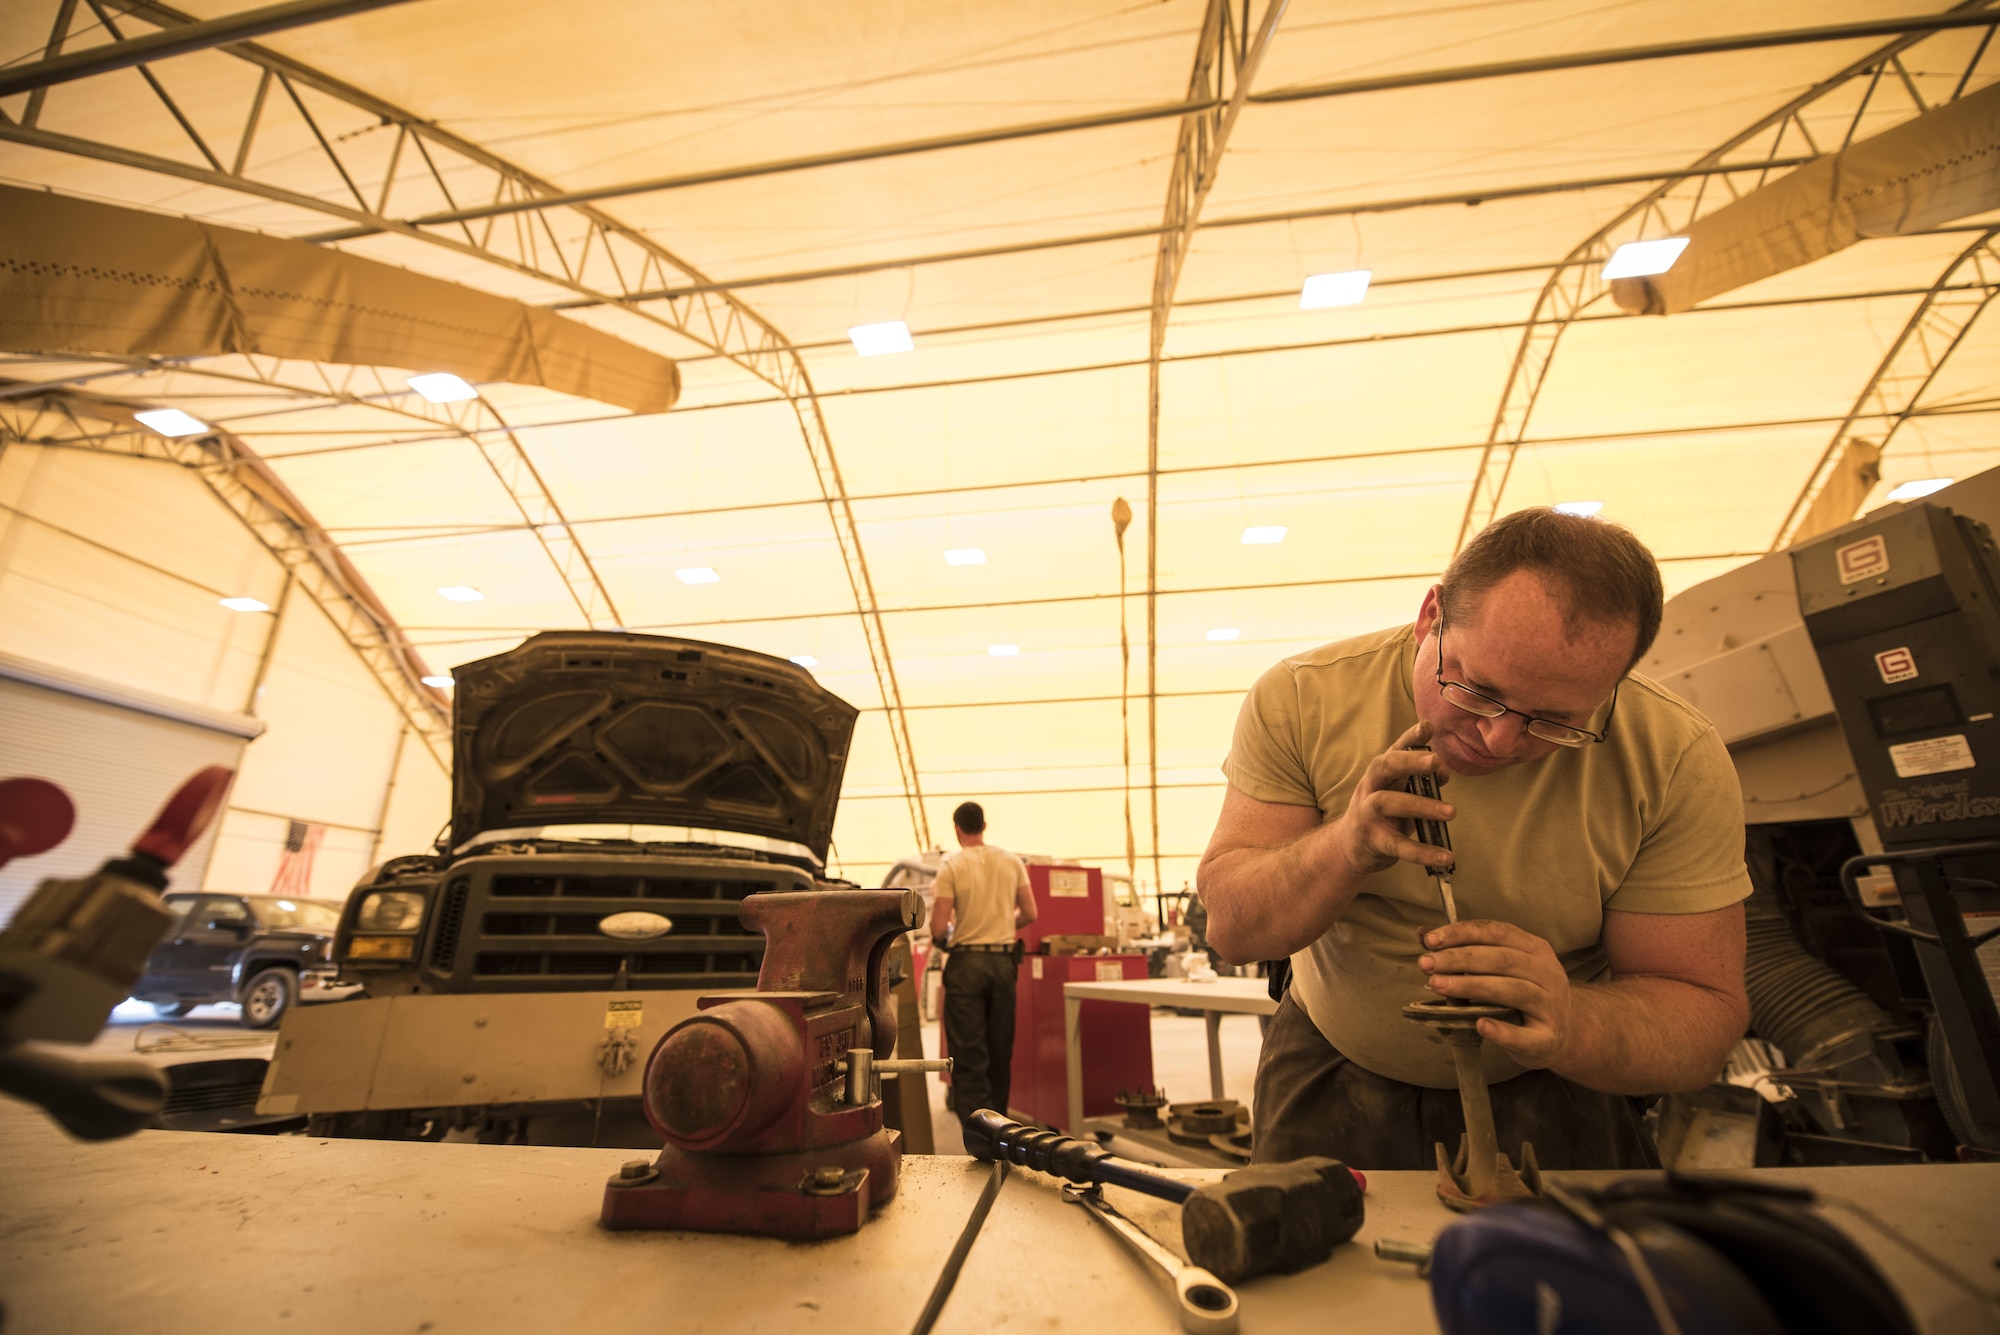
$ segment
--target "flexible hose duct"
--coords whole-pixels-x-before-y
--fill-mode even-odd
[[[1888,1023],[1887,1015],[1857,987],[1802,948],[1782,916],[1753,914],[1746,920],[1747,942],[1745,978],[1754,1032],[1779,1047],[1793,1069],[1813,1070],[1830,1068],[1871,1054],[1873,1033]]]

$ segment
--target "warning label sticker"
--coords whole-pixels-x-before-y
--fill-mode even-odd
[[[1862,541],[1838,548],[1835,554],[1840,581],[1843,585],[1886,573],[1890,567],[1885,538],[1878,534]]]
[[[1908,778],[1974,768],[1976,761],[1964,734],[1955,734],[1888,747],[1888,754],[1899,777]]]
[[[607,1003],[604,1026],[607,1029],[637,1028],[641,1026],[643,1014],[643,999],[633,999],[631,1000],[614,1000]]]
[[[1069,897],[1084,898],[1088,896],[1088,872],[1083,870],[1051,870],[1049,874],[1049,889],[1052,897]]]
[[[1882,680],[1887,685],[1917,678],[1919,672],[1911,652],[1907,647],[1899,647],[1876,654],[1874,659]]]

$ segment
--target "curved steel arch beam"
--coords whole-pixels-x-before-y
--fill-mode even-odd
[[[1886,423],[1875,446],[1885,454],[1893,434],[1915,413],[1919,401],[1985,309],[2000,292],[2000,226],[1986,232],[1951,263],[1920,302],[1839,425],[1775,535],[1770,551],[1787,547],[1845,455],[1855,421],[1865,418]]]
[[[709,286],[705,273],[650,238],[590,205],[534,206],[533,215],[473,226],[420,228],[386,216],[405,151],[414,151],[423,166],[411,175],[429,181],[448,202],[454,194],[438,159],[475,178],[478,192],[494,200],[541,200],[562,194],[555,184],[384,99],[255,43],[240,42],[221,49],[262,69],[262,76],[246,104],[232,167],[196,137],[206,167],[0,119],[0,138],[262,197],[447,249],[548,282],[595,302],[619,307],[721,356],[780,392],[792,402],[844,563],[885,710],[914,833],[922,848],[932,844],[919,776],[884,623],[821,405],[798,349],[761,315],[728,292],[705,290],[643,304],[635,295],[664,288]],[[330,199],[257,178],[247,172],[259,124],[280,97],[287,99],[311,131],[325,162]],[[300,94],[301,87],[360,112],[397,135],[379,186],[371,200]],[[154,0],[121,0],[120,8],[164,27],[191,24],[193,17]],[[152,84],[166,111],[186,130],[190,124],[161,86]]]
[[[1197,46],[1187,101],[1204,103],[1208,108],[1182,121],[1173,162],[1153,278],[1148,359],[1146,542],[1146,613],[1148,761],[1151,850],[1156,898],[1165,891],[1161,881],[1158,728],[1158,505],[1161,360],[1177,284],[1198,226],[1200,212],[1214,185],[1230,134],[1248,97],[1258,69],[1286,9],[1289,0],[1266,0],[1264,14],[1254,34],[1249,29],[1250,2],[1243,0],[1240,18],[1232,12],[1229,0],[1210,0]],[[1121,667],[1121,694],[1130,690]],[[1130,793],[1126,798],[1129,847]]]
[[[1580,313],[1603,298],[1610,290],[1599,274],[1611,251],[1610,239],[1628,228],[1638,231],[1652,217],[1667,220],[1667,205],[1674,192],[1693,179],[1709,180],[1728,155],[1775,130],[1762,160],[1745,162],[1742,171],[1761,174],[1771,170],[1793,138],[1819,152],[1799,114],[1807,107],[1859,79],[1871,79],[1870,96],[1900,53],[1933,35],[1927,32],[1902,35],[1860,58],[1735,135],[1691,165],[1690,174],[1664,181],[1576,246],[1545,283],[1510,368],[1454,544],[1454,554],[1496,514],[1536,402],[1546,381],[1560,337]],[[1986,10],[1993,0],[1963,0],[1948,13],[1971,14]],[[1679,226],[1699,215],[1706,189],[1697,189]],[[1986,49],[1982,44],[1972,59],[1975,64]]]
[[[225,431],[168,439],[131,421],[132,406],[93,400],[90,396],[57,390],[0,401],[0,446],[10,441],[53,447],[86,449],[168,462],[192,470],[276,558],[298,586],[312,598],[371,671],[443,771],[449,772],[451,755],[450,714],[441,692],[422,683],[427,670],[416,648],[333,541],[264,461]]]

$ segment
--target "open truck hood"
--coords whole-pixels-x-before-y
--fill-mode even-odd
[[[754,834],[804,845],[824,861],[857,710],[819,686],[805,670],[777,657],[699,641],[619,632],[541,632],[509,652],[455,668],[452,847],[460,847],[485,830],[567,824],[622,824],[702,827]]]

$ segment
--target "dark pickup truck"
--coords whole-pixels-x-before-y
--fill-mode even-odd
[[[306,989],[327,987],[335,977],[329,950],[339,925],[340,909],[332,904],[266,895],[168,894],[164,903],[180,917],[148,958],[146,971],[132,992],[133,998],[151,1003],[165,1016],[183,1015],[198,1005],[219,1002],[240,1002],[244,1027],[260,1029],[274,1028]]]

